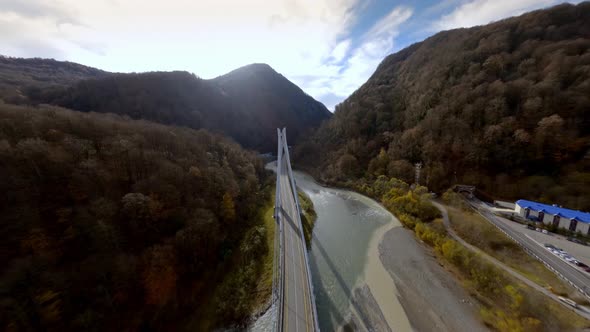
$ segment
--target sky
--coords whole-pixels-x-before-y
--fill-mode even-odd
[[[384,57],[442,30],[480,25],[536,9],[548,7],[563,2],[556,0],[418,0],[411,1],[367,0],[126,0],[0,0],[0,54],[15,57],[40,57],[71,61],[113,72],[130,72],[186,70],[202,78],[213,78],[245,65],[253,63],[267,63],[331,110],[358,88],[369,78]]]

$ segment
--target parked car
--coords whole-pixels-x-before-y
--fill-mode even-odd
[[[577,261],[575,264],[580,267],[583,268],[588,268],[588,265],[584,264],[583,262]]]
[[[568,255],[569,256],[565,256],[564,259],[568,262],[575,264],[576,261],[574,257],[573,259],[573,257]]]
[[[575,308],[579,307],[578,306],[576,302],[570,299],[565,298],[561,296],[557,297],[563,302]]]
[[[584,241],[577,238],[569,237],[568,237],[567,240],[572,242],[584,245],[589,245]]]
[[[529,229],[534,230],[535,230],[535,229],[534,225],[529,224],[528,223],[526,227]]]
[[[541,232],[544,234],[548,234],[548,231],[545,229],[544,228]]]

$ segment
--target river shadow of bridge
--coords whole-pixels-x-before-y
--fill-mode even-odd
[[[330,325],[331,330],[335,330],[340,326],[332,326],[335,321],[339,325],[343,325],[343,331],[353,330],[357,330],[361,327],[355,325],[359,323],[363,325],[362,329],[371,331],[373,324],[369,319],[370,315],[366,312],[365,307],[353,294],[353,290],[347,285],[346,281],[342,276],[337,267],[331,259],[321,242],[314,233],[312,235],[312,247],[316,248],[322,259],[325,261],[337,284],[345,295],[350,304],[353,309],[350,313],[350,318],[343,317],[337,306],[327,294],[327,290],[325,289],[321,280],[315,280],[314,285],[314,291],[316,294],[316,299],[318,299],[318,294],[326,294],[320,298],[324,300],[321,304],[326,310],[330,317],[320,317],[320,327],[325,326],[325,321],[331,318]],[[312,271],[319,271],[316,261],[316,257],[312,256],[309,262]]]

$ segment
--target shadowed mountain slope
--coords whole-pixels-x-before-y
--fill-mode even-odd
[[[10,102],[20,102],[32,87],[40,88],[44,88],[52,86],[68,86],[80,80],[85,79],[103,77],[110,74],[108,72],[74,63],[50,59],[32,58],[29,59],[0,56],[0,98]]]
[[[253,64],[236,70],[212,80],[205,80],[186,72],[154,72],[135,74],[116,74],[101,78],[81,81],[71,87],[47,89],[29,97],[35,102],[53,104],[76,110],[126,115],[136,119],[144,119],[161,123],[185,126],[193,128],[202,128],[228,135],[244,146],[266,152],[273,151],[275,144],[277,127],[288,127],[289,139],[295,142],[302,132],[317,126],[331,115],[325,106],[305,93],[298,87],[276,72],[269,65]]]

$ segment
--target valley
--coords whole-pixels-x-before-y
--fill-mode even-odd
[[[584,331],[590,329],[590,125],[590,2],[498,2],[497,6],[481,0],[417,3],[370,1],[256,4],[252,1],[151,3],[129,8],[131,2],[64,2],[0,3],[0,33],[5,32],[0,59],[0,285],[0,330],[12,331]]]

